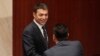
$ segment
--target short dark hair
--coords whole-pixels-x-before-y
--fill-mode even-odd
[[[63,24],[56,24],[53,29],[53,33],[54,33],[58,41],[67,40],[68,34],[68,27]]]
[[[33,8],[33,12],[35,12],[36,13],[38,9],[44,9],[44,10],[48,9],[48,8],[47,4],[43,3],[38,3],[36,4],[35,4]]]

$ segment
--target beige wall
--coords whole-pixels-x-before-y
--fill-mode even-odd
[[[0,0],[0,56],[12,56],[12,0]]]
[[[0,0],[0,18],[5,17],[12,16],[12,0]]]

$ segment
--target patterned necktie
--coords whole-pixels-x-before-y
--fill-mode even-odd
[[[48,41],[47,36],[48,38],[47,33],[47,32],[44,26],[42,27],[43,31],[44,37],[47,49],[48,49]]]
[[[45,27],[43,25],[42,29],[43,29],[44,38],[47,42],[47,33]]]

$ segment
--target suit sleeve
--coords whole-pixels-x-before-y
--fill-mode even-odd
[[[42,56],[40,55],[39,54],[35,52],[35,49],[34,40],[32,36],[33,36],[30,31],[24,31],[23,34],[23,41],[24,53],[26,56]]]

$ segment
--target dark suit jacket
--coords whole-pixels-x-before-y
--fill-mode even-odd
[[[24,56],[43,56],[43,52],[47,49],[47,42],[45,42],[45,41],[40,30],[37,25],[33,22],[31,23],[24,29],[23,36],[23,46],[24,52]]]
[[[45,50],[45,55],[48,56],[83,56],[83,52],[82,49],[83,49],[79,41],[62,41],[60,42],[55,46],[51,48],[46,51]]]

